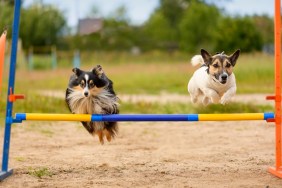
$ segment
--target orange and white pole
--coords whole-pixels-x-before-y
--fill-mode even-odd
[[[3,72],[5,57],[4,59],[5,51],[5,47],[6,37],[7,31],[5,30],[2,34],[0,38],[0,94],[2,89],[2,84]]]

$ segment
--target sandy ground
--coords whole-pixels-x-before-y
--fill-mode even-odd
[[[114,141],[101,146],[96,138],[91,137],[79,123],[67,123],[63,122],[51,123],[28,122],[21,125],[15,125],[12,131],[10,157],[9,166],[14,169],[14,175],[0,183],[0,187],[255,187],[282,187],[282,181],[267,172],[267,168],[275,163],[274,158],[274,125],[263,122],[225,122],[217,123],[211,122],[199,123],[120,123],[120,133]],[[47,169],[45,174],[40,178],[32,172]]]
[[[267,168],[275,164],[275,143],[274,139],[275,129],[274,124],[261,121],[242,122],[173,122],[150,122],[120,123],[119,135],[110,143],[100,145],[97,137],[90,136],[78,122],[26,122],[22,124],[15,124],[12,129],[9,167],[14,169],[14,175],[0,183],[0,187],[187,187],[191,188],[204,187],[232,187],[277,188],[282,187],[282,181],[274,176],[267,172]],[[3,138],[3,129],[1,129],[1,138]],[[38,175],[41,170],[42,176]]]

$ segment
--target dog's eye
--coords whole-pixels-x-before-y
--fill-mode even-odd
[[[93,82],[90,81],[89,83],[89,87],[92,88],[95,86]]]
[[[228,63],[227,65],[226,63],[226,68],[230,68],[231,66],[232,65]]]
[[[220,66],[217,64],[213,64],[214,69],[215,68],[218,68]]]
[[[89,87],[92,88],[96,85],[94,83],[93,80],[90,80],[89,83]]]
[[[83,89],[85,86],[85,84],[83,80],[80,84],[80,85]]]

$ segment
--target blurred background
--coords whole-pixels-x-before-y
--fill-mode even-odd
[[[36,52],[51,50],[51,46],[56,46],[59,51],[67,51],[77,49],[83,51],[87,50],[110,51],[122,51],[136,53],[149,52],[147,51],[158,50],[171,53],[179,51],[189,53],[195,53],[199,51],[199,48],[204,47],[208,50],[213,51],[221,50],[228,51],[232,51],[235,47],[240,47],[243,52],[264,51],[273,51],[273,2],[265,0],[256,1],[228,0],[155,0],[149,1],[109,0],[105,1],[99,0],[94,1],[86,0],[81,1],[77,0],[71,0],[59,2],[54,0],[23,0],[23,5],[21,19],[20,37],[22,41],[22,47],[24,51],[28,51],[31,47]],[[0,28],[11,28],[11,22],[13,15],[13,0],[1,0],[1,21]]]
[[[22,7],[20,21],[17,70],[16,91],[22,92],[31,97],[17,104],[18,109],[26,111],[34,109],[33,102],[39,112],[42,103],[55,103],[53,108],[40,110],[56,112],[56,107],[63,104],[63,94],[68,82],[72,67],[80,67],[87,70],[98,64],[102,65],[109,77],[113,80],[117,93],[124,97],[122,108],[127,112],[140,112],[144,113],[153,112],[181,113],[199,111],[200,107],[191,107],[189,103],[189,97],[186,87],[189,79],[196,68],[191,66],[189,62],[192,56],[199,53],[201,48],[208,50],[211,54],[224,51],[228,54],[232,53],[237,49],[241,49],[242,53],[235,68],[235,73],[237,78],[238,94],[259,94],[270,93],[274,91],[273,54],[274,37],[273,30],[274,1],[264,0],[218,0],[121,0],[70,0],[66,1],[46,0],[22,0]],[[8,28],[8,44],[6,50],[6,70],[8,70],[13,13],[14,0],[0,0],[0,29]],[[166,95],[168,102],[162,105],[157,100],[149,102],[145,100],[138,100],[134,105],[131,95]],[[265,107],[258,107],[253,104],[245,104],[237,103],[238,108],[233,111],[251,111],[260,110]],[[180,101],[170,103],[170,98],[182,96],[188,97]],[[213,112],[217,109],[224,111],[232,110],[227,106],[223,108],[220,106],[210,110]],[[51,97],[45,93],[58,94],[60,99]],[[59,113],[65,110],[57,109]]]

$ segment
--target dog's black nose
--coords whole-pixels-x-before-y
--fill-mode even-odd
[[[84,92],[85,97],[86,97],[90,94],[88,92]]]
[[[223,75],[221,76],[222,80],[226,80],[227,79],[227,75]]]

